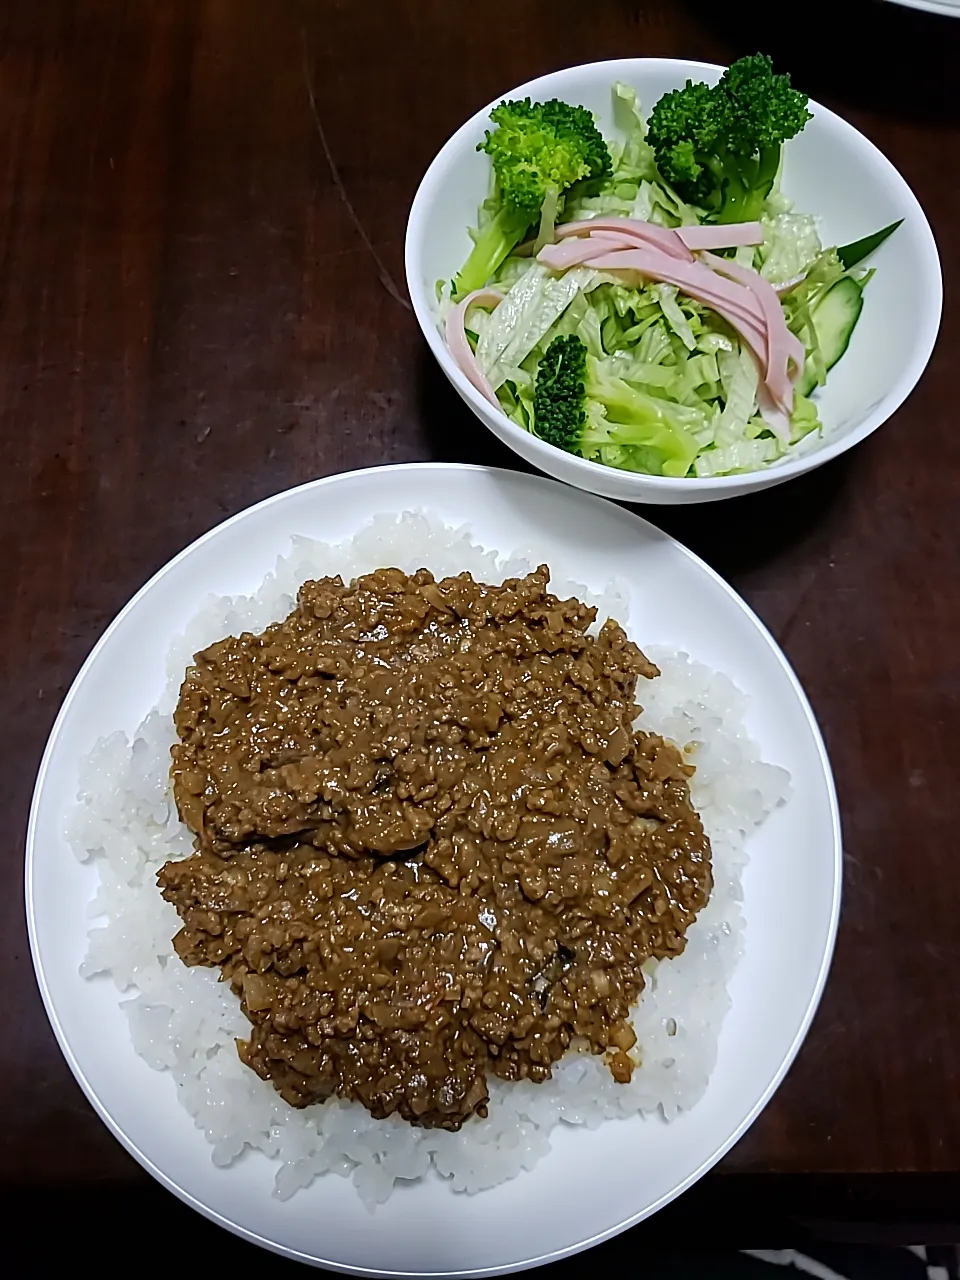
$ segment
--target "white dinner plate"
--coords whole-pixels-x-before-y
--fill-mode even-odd
[[[888,3],[893,3],[901,6],[944,15],[945,16],[960,17],[960,0],[888,0]]]
[[[215,1222],[286,1256],[357,1274],[384,1276],[469,1276],[505,1273],[570,1255],[649,1216],[692,1184],[738,1140],[774,1092],[804,1039],[826,979],[837,925],[841,877],[839,817],[829,763],[811,708],[790,667],[768,632],[729,586],[679,543],[624,509],[544,478],[482,468],[442,464],[389,466],[325,478],[273,497],[221,524],[173,559],[125,607],[94,648],[64,702],[43,756],[30,816],[26,860],[27,911],[33,960],[50,1021],[71,1069],[98,1114],[131,1154],[165,1186]],[[552,1149],[530,1173],[478,1195],[456,1194],[436,1175],[399,1191],[371,1217],[349,1180],[328,1175],[284,1203],[272,1195],[274,1166],[257,1152],[222,1170],[212,1165],[209,1145],[178,1103],[170,1075],[154,1071],[134,1053],[113,982],[79,978],[97,872],[74,858],[63,831],[78,790],[78,762],[98,738],[121,728],[131,733],[163,690],[166,648],[210,593],[234,594],[254,590],[296,534],[337,542],[353,536],[372,514],[417,509],[469,528],[478,542],[505,553],[516,551],[549,564],[556,574],[601,590],[612,577],[625,582],[630,599],[630,632],[638,642],[676,647],[732,677],[751,699],[746,722],[767,760],[789,769],[794,794],[751,839],[744,883],[747,949],[730,985],[732,1007],[723,1027],[716,1066],[702,1101],[669,1125],[655,1118],[612,1121],[593,1131],[563,1125],[552,1134]]]

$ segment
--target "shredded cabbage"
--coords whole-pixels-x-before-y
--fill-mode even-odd
[[[600,216],[626,216],[670,226],[691,225],[700,222],[696,211],[685,203],[660,179],[655,166],[653,149],[646,141],[646,129],[637,93],[632,87],[617,82],[613,87],[613,107],[614,123],[621,136],[610,143],[612,173],[599,192],[569,193],[563,220],[570,221]]]
[[[477,361],[495,390],[506,380],[510,367],[519,365],[549,331],[577,295],[591,286],[597,273],[585,268],[575,268],[558,277],[532,259],[528,269],[517,281],[492,313],[490,322],[485,325],[476,350]]]
[[[757,363],[749,351],[739,347],[736,352],[721,352],[718,358],[718,364],[725,403],[717,424],[716,438],[721,445],[733,445],[745,437],[749,420],[753,417],[756,403],[759,375]]]
[[[526,272],[495,311],[478,314],[477,357],[496,387],[503,411],[523,429],[533,430],[533,389],[540,357],[557,335],[574,333],[584,342],[592,363],[591,400],[583,443],[585,455],[621,468],[656,474],[711,476],[752,469],[775,460],[784,450],[757,412],[758,366],[752,354],[713,313],[662,283],[630,288],[581,267],[558,278],[530,259]],[[791,424],[792,442],[820,427],[814,403],[799,396]],[[604,400],[603,381],[630,387],[628,425],[623,421],[627,408],[622,400]],[[629,426],[632,444],[610,443],[610,426],[617,432]],[[571,301],[564,303],[555,286],[573,276]]]
[[[776,441],[771,437],[765,438],[743,439],[700,453],[694,464],[694,471],[698,479],[759,469],[776,458],[778,454]]]
[[[766,215],[761,220],[764,230],[764,243],[756,250],[757,264],[760,274],[773,283],[778,284],[792,280],[807,270],[820,254],[822,249],[815,220],[812,216],[785,211],[772,216]],[[748,261],[747,266],[756,265]]]
[[[690,352],[694,351],[696,347],[696,339],[690,324],[677,302],[677,287],[660,283],[657,287],[657,292],[662,312],[669,326]]]

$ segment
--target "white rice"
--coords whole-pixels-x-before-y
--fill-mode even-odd
[[[82,976],[108,973],[122,992],[134,1049],[153,1069],[170,1072],[182,1104],[211,1144],[214,1164],[228,1166],[249,1148],[276,1162],[275,1194],[284,1200],[326,1172],[350,1177],[369,1208],[387,1199],[396,1182],[441,1174],[455,1191],[478,1192],[530,1170],[550,1150],[549,1133],[558,1122],[594,1128],[607,1120],[657,1112],[668,1121],[702,1097],[715,1061],[719,1030],[730,1003],[726,986],[744,946],[739,875],[746,860],[745,838],[788,793],[786,771],[762,762],[742,723],[746,700],[729,679],[678,653],[642,647],[664,672],[659,680],[642,683],[638,695],[645,708],[640,724],[681,744],[696,767],[691,794],[712,842],[715,886],[709,903],[689,932],[683,956],[651,967],[651,977],[633,1016],[639,1064],[629,1085],[617,1085],[599,1058],[568,1055],[545,1085],[507,1084],[491,1078],[489,1118],[469,1121],[458,1134],[417,1129],[400,1120],[375,1121],[359,1104],[333,1101],[296,1112],[239,1060],[233,1040],[249,1028],[236,998],[214,970],[184,967],[171,948],[180,919],[156,889],[155,874],[165,862],[192,852],[192,837],[178,819],[168,783],[173,707],[193,653],[229,633],[261,629],[291,611],[299,585],[308,578],[339,573],[345,580],[378,567],[395,566],[409,572],[425,566],[439,576],[466,571],[489,583],[529,572],[537,560],[483,550],[468,534],[419,513],[376,517],[349,543],[330,545],[299,538],[252,597],[209,598],[186,632],[171,645],[166,693],[130,739],[123,731],[99,741],[82,765],[77,807],[70,823],[69,840],[81,860],[94,859],[101,883],[88,912],[95,920]],[[601,615],[628,624],[626,599],[612,582],[600,596],[556,574],[550,589],[597,605]]]

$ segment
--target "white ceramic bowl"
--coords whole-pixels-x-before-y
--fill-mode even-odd
[[[516,426],[473,388],[451,357],[439,330],[435,283],[454,275],[470,252],[469,232],[489,185],[489,157],[475,150],[489,124],[490,103],[464,124],[441,149],[422,179],[409,215],[405,249],[406,280],[415,313],[432,352],[449,381],[480,420],[521,457],[559,480],[613,499],[666,505],[712,501],[774,486],[813,469],[851,448],[885,422],[912,392],[931,355],[939,328],[942,300],[940,263],[931,229],[911,189],[882,153],[852,126],[822,106],[810,102],[813,119],[786,148],[783,188],[798,210],[819,214],[824,245],[850,243],[902,217],[903,224],[870,261],[878,270],[867,291],[864,309],[849,349],[818,396],[825,432],[771,469],[712,479],[671,479],[617,471],[558,450]],[[612,134],[611,87],[617,80],[635,86],[647,111],[663,93],[682,86],[686,79],[716,81],[723,69],[709,64],[669,59],[623,59],[571,67],[505,91],[500,98],[564,99],[595,111],[605,136]]]

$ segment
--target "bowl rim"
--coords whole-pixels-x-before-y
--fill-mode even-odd
[[[854,428],[832,442],[769,467],[717,477],[668,477],[616,471],[628,486],[635,481],[638,494],[645,490],[668,492],[692,491],[733,496],[743,490],[744,483],[758,477],[770,477],[764,488],[799,476],[845,453],[884,424],[902,406],[918,384],[933,354],[939,336],[943,303],[942,269],[933,231],[916,194],[886,155],[849,121],[811,98],[808,105],[814,116],[845,137],[883,175],[903,203],[919,237],[920,267],[934,288],[930,306],[924,309],[916,333],[914,352],[891,389]],[[629,68],[677,69],[678,78],[700,73],[723,73],[723,65],[695,60],[653,57],[604,59],[558,68],[505,91],[462,123],[438,151],[422,176],[409,211],[404,242],[404,264],[407,290],[419,326],[435,359],[456,390],[489,430],[488,416],[497,413],[505,442],[522,456],[532,455],[535,466],[558,450],[515,424],[501,409],[494,409],[462,372],[442,339],[430,304],[428,287],[423,284],[422,257],[423,231],[428,213],[453,161],[489,121],[489,112],[505,97],[536,97],[545,83],[582,70],[605,70],[611,80],[630,77]],[[593,491],[593,477],[608,476],[612,468],[573,454],[564,454],[565,463],[588,490]],[[527,445],[524,452],[518,447],[521,440]]]

